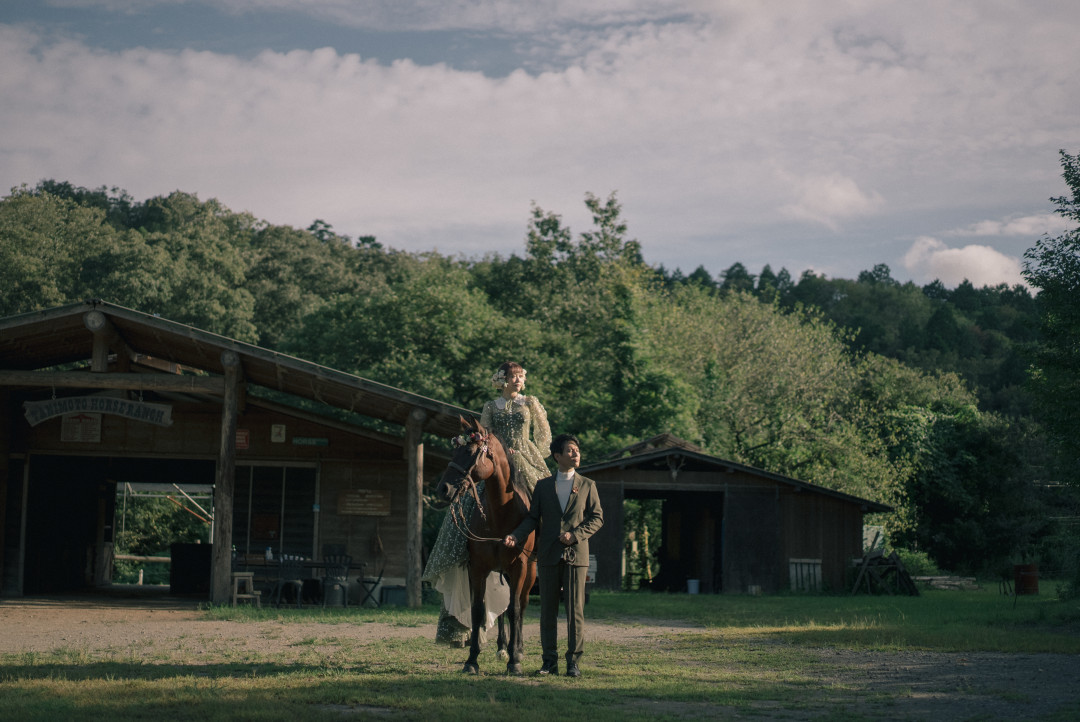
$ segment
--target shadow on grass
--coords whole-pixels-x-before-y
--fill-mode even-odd
[[[477,677],[460,673],[458,665],[432,665],[430,660],[365,661],[334,667],[317,664],[258,664],[228,663],[200,665],[130,663],[111,661],[82,663],[48,662],[19,663],[9,658],[0,671],[0,685],[5,691],[5,714],[12,719],[167,719],[171,720],[266,719],[340,719],[342,714],[395,719],[483,720],[517,718],[526,712],[529,719],[559,718],[569,708],[590,719],[627,721],[654,717],[660,709],[677,708],[690,718],[713,717],[723,708],[760,705],[798,705],[808,680],[789,675],[755,680],[749,668],[742,679],[723,678],[721,669],[695,661],[686,666],[662,660],[625,663],[613,656],[615,649],[601,648],[595,665],[586,665],[584,678],[507,677],[497,664]],[[734,671],[729,660],[721,666],[728,672]]]

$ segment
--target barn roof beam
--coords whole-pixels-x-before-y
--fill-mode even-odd
[[[92,310],[83,315],[84,326],[93,334],[93,341],[91,367],[92,371],[96,373],[106,372],[108,368],[108,359],[110,350],[116,353],[118,366],[122,372],[130,371],[131,362],[136,354],[128,345],[115,326],[104,313],[98,310]]]
[[[181,393],[200,393],[223,396],[225,392],[225,382],[221,376],[185,376],[142,373],[120,372],[105,374],[93,372],[63,371],[28,371],[0,369],[0,386],[42,388],[66,388],[111,389],[176,392]]]

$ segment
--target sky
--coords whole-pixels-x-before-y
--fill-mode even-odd
[[[716,277],[737,261],[755,275],[764,267],[851,279],[883,262],[900,282],[989,285],[1021,283],[1022,254],[1042,237],[1066,230],[1050,199],[1067,194],[1058,152],[1080,153],[1080,1],[1055,0],[297,0],[1,0],[0,5],[0,192],[48,179],[125,190],[138,202],[180,189],[272,223],[306,228],[318,218],[348,236],[374,235],[386,248],[467,257],[522,255],[533,206],[559,215],[576,235],[592,229],[585,196],[618,197],[629,237],[639,241],[648,264],[690,273],[701,265]]]

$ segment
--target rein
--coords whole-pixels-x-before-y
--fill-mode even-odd
[[[476,542],[490,542],[503,543],[503,538],[481,536],[472,531],[464,513],[463,504],[462,485],[468,484],[468,490],[471,494],[484,521],[488,520],[479,496],[476,481],[472,478],[472,473],[480,462],[482,456],[487,455],[492,462],[492,473],[494,473],[494,459],[487,445],[488,436],[486,434],[477,441],[482,445],[468,470],[453,461],[447,466],[461,473],[463,477],[450,504],[451,522],[466,539]],[[532,555],[532,549],[522,548],[518,555]],[[486,477],[480,481],[487,481]]]

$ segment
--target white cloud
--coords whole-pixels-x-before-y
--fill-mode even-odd
[[[944,235],[952,237],[997,237],[1020,236],[1033,238],[1047,234],[1052,235],[1057,235],[1069,229],[1070,225],[1066,219],[1055,213],[1048,212],[1036,214],[1014,217],[998,220],[983,220],[964,227],[948,231]]]
[[[989,246],[979,245],[968,245],[961,248],[951,248],[941,241],[931,237],[920,237],[912,245],[903,258],[904,267],[923,283],[938,279],[947,287],[955,287],[966,279],[976,287],[994,286],[1004,282],[1009,285],[1026,284],[1021,274],[1021,259],[1006,255]]]
[[[403,59],[388,65],[330,49],[265,52],[251,59],[215,53],[157,51],[143,38],[124,52],[103,52],[76,41],[44,41],[23,27],[0,25],[0,189],[52,177],[87,186],[120,186],[139,199],[180,188],[275,222],[304,225],[319,217],[351,236],[371,233],[391,247],[449,252],[520,251],[531,201],[563,215],[575,230],[584,230],[583,194],[618,191],[632,235],[643,241],[646,258],[671,266],[725,268],[733,262],[800,268],[811,263],[850,275],[901,254],[934,214],[1000,208],[1001,236],[1061,192],[1057,151],[1080,138],[1079,45],[1080,3],[1066,3],[1045,14],[1026,4],[892,3],[818,1],[636,2],[625,0],[510,2],[234,0],[236,13],[274,7],[374,29],[473,28],[514,32],[530,69],[498,78]],[[555,17],[554,30],[527,34]]]
[[[798,199],[794,203],[783,206],[780,211],[789,217],[819,223],[832,230],[838,230],[840,221],[853,217],[872,214],[884,205],[884,199],[875,192],[865,192],[860,189],[854,180],[837,175],[801,179],[795,182]]]

